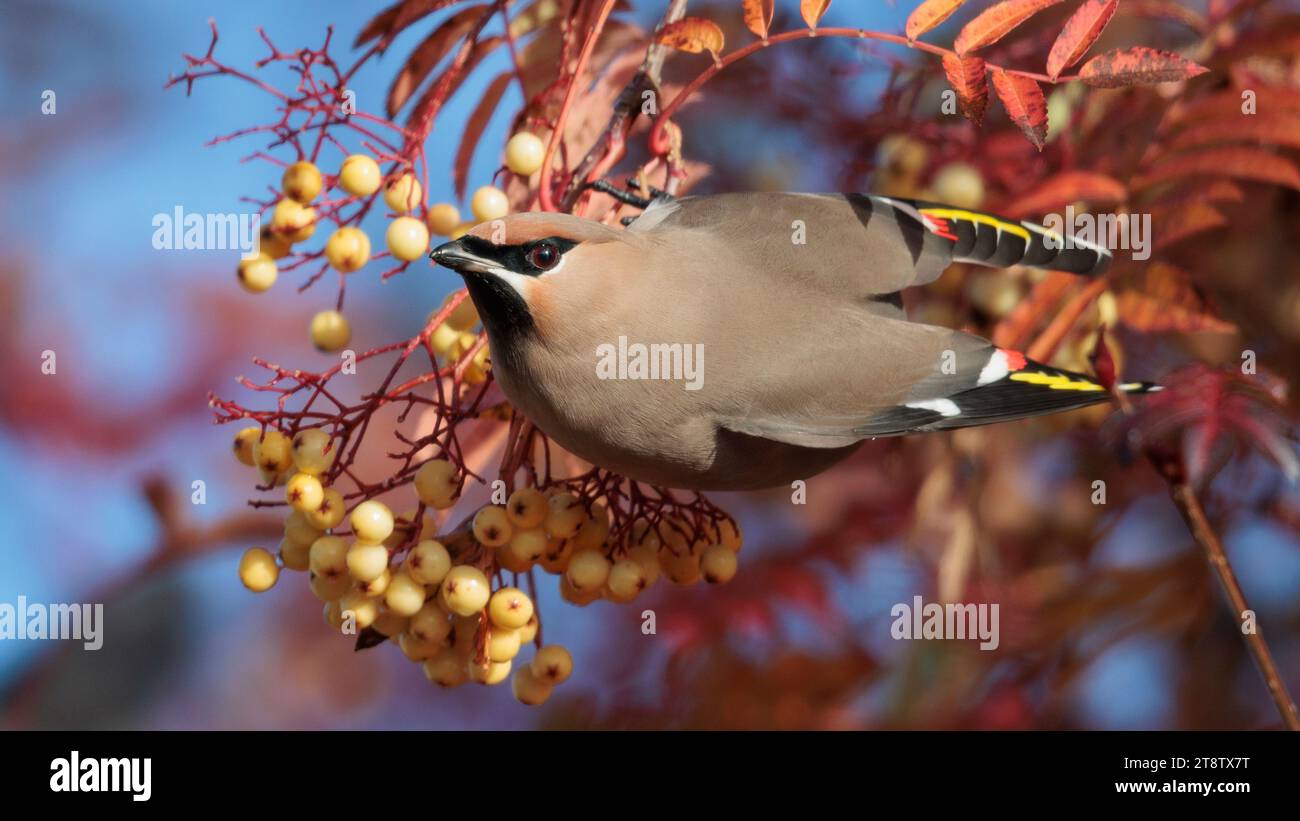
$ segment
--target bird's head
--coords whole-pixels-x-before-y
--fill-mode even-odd
[[[578,294],[595,283],[618,257],[618,248],[626,246],[625,232],[594,221],[566,214],[533,212],[516,214],[479,224],[460,238],[441,244],[430,253],[430,260],[460,273],[489,332],[498,337],[535,331],[539,318],[558,293]]]

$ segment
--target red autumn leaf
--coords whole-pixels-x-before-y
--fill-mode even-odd
[[[688,17],[665,26],[658,34],[657,41],[672,48],[691,53],[700,53],[707,50],[716,56],[724,47],[724,35],[720,27],[711,20],[697,17]]]
[[[1061,0],[1005,0],[985,11],[967,24],[958,35],[954,44],[957,53],[964,56],[967,52],[993,44],[1041,10],[1061,2]]]
[[[1052,48],[1047,61],[1047,74],[1055,80],[1062,71],[1078,62],[1097,39],[1114,14],[1119,0],[1086,0],[1067,21]]]
[[[453,179],[457,198],[463,198],[467,185],[467,178],[472,157],[486,127],[514,76],[513,72],[503,72],[493,80],[467,121],[460,145],[453,166]]]
[[[1269,110],[1254,115],[1195,122],[1176,136],[1170,144],[1170,149],[1181,149],[1226,142],[1251,142],[1291,148],[1300,148],[1300,116],[1290,112]]]
[[[1127,49],[1114,50],[1093,58],[1080,70],[1080,78],[1094,87],[1113,88],[1137,85],[1147,85],[1184,80],[1206,73],[1208,69],[1180,55],[1145,47],[1135,47]]]
[[[800,9],[802,17],[809,28],[816,28],[820,20],[831,4],[831,0],[801,0]]]
[[[743,15],[744,23],[750,31],[763,40],[767,40],[774,11],[774,0],[743,0]]]
[[[401,0],[373,17],[360,32],[354,42],[354,47],[358,47],[371,40],[382,37],[383,41],[381,45],[385,48],[400,32],[415,22],[431,13],[465,0]]]
[[[477,5],[462,10],[444,20],[429,36],[422,41],[410,55],[390,87],[387,102],[387,113],[391,119],[404,105],[418,86],[422,83],[434,68],[473,27],[487,6]]]
[[[905,30],[908,39],[914,39],[942,24],[946,20],[958,9],[964,4],[965,0],[926,0],[913,11],[906,21]]]
[[[1177,243],[1194,235],[1227,225],[1227,218],[1216,208],[1206,201],[1191,201],[1183,203],[1177,203],[1157,214],[1153,213],[1154,225],[1152,232],[1155,238],[1155,249],[1159,250]]]
[[[1300,89],[1284,86],[1267,86],[1255,84],[1247,88],[1239,87],[1204,96],[1197,100],[1188,103],[1171,112],[1173,121],[1193,123],[1229,119],[1240,120],[1247,111],[1243,109],[1248,101],[1253,103],[1256,111],[1285,111],[1300,113]],[[1249,97],[1242,96],[1249,92]]]
[[[981,121],[987,106],[988,95],[987,72],[985,62],[977,56],[959,57],[952,54],[944,54],[942,61],[946,76],[957,96],[963,115],[978,125]]]
[[[1046,102],[1042,91],[1037,81],[1020,75],[1011,74],[995,67],[992,75],[993,85],[1009,116],[1035,147],[1041,151],[1046,142],[1048,126]]]
[[[1082,170],[1067,170],[1044,181],[1031,191],[1022,195],[1010,204],[999,209],[1005,216],[1018,218],[1037,217],[1074,202],[1082,200],[1092,205],[1112,205],[1125,201],[1129,194],[1124,184],[1105,174]]]
[[[1169,264],[1157,262],[1145,267],[1134,288],[1122,291],[1117,296],[1117,306],[1120,321],[1137,331],[1157,333],[1167,332],[1182,333],[1230,333],[1236,331],[1236,326],[1218,317],[1201,294],[1193,287],[1189,273]]]
[[[471,75],[478,64],[505,41],[504,36],[493,36],[475,43],[463,65],[458,67],[455,60],[428,86],[408,115],[408,125],[413,127],[426,118],[434,117],[441,108],[459,89],[465,80]]]
[[[1300,169],[1290,160],[1268,150],[1250,147],[1226,147],[1208,149],[1194,153],[1179,154],[1157,163],[1132,182],[1132,188],[1138,189],[1190,176],[1221,176],[1251,180],[1285,186],[1300,190]]]

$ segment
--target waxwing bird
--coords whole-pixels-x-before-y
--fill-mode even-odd
[[[749,489],[781,485],[816,474],[848,455],[864,439],[987,424],[1081,407],[1109,399],[1109,392],[1091,377],[1052,368],[965,332],[908,321],[902,307],[901,288],[933,282],[952,261],[1002,267],[1019,264],[1093,276],[1105,271],[1111,256],[1104,248],[1062,238],[1039,226],[963,209],[880,196],[744,193],[656,200],[625,229],[558,213],[521,213],[477,226],[463,237],[435,248],[430,258],[462,274],[488,334],[493,370],[507,397],[550,438],[589,462],[659,486],[695,489]],[[1148,383],[1125,383],[1120,389],[1135,394],[1157,389]]]

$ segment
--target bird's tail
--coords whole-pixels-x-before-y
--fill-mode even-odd
[[[931,233],[951,242],[951,257],[953,261],[996,267],[1019,265],[1056,270],[1087,276],[1099,276],[1108,269],[1112,260],[1111,251],[1099,245],[1070,235],[1063,235],[1035,223],[1008,219],[984,212],[919,201],[909,201],[925,222]]]

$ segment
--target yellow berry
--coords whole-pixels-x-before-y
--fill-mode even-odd
[[[413,261],[422,257],[428,248],[429,242],[428,231],[424,223],[413,217],[401,216],[391,222],[386,233],[386,242],[389,250],[395,258],[405,261]]]
[[[329,626],[336,630],[342,631],[343,623],[343,619],[340,606],[337,601],[328,601],[324,604],[323,613],[324,619]]]
[[[516,530],[509,543],[500,550],[497,554],[508,553],[521,563],[529,565],[540,560],[544,556],[548,544],[548,540],[543,530],[539,528],[525,530]]]
[[[431,659],[444,649],[444,645],[440,642],[424,640],[408,632],[401,633],[398,640],[400,649],[409,660],[419,662]]]
[[[422,187],[414,175],[407,173],[396,179],[389,182],[385,188],[384,197],[385,204],[393,211],[398,214],[406,214],[419,206],[422,200]]]
[[[319,476],[329,471],[337,454],[337,448],[331,446],[332,440],[327,432],[319,428],[300,430],[294,437],[292,445],[293,462],[300,472]]]
[[[604,505],[593,505],[590,516],[586,517],[575,538],[575,550],[600,550],[604,545],[610,530],[610,525],[608,513]]]
[[[573,667],[571,655],[562,645],[547,645],[539,650],[530,664],[533,673],[540,681],[553,685],[561,684],[570,677]]]
[[[385,595],[390,584],[394,577],[390,568],[385,568],[379,576],[369,581],[355,581],[353,589],[371,598],[377,598]]]
[[[363,543],[356,543],[346,553],[346,563],[349,571],[353,578],[363,582],[373,581],[383,575],[388,566],[389,560],[388,549],[381,544]]]
[[[409,621],[407,617],[398,614],[386,608],[381,608],[379,615],[372,626],[379,633],[387,637],[397,636],[407,629]]]
[[[409,552],[405,561],[406,570],[414,580],[422,584],[437,585],[441,583],[451,569],[451,557],[445,547],[437,540],[427,539],[421,541]]]
[[[473,301],[467,295],[446,318],[446,324],[451,330],[463,332],[471,329],[478,323],[480,319]],[[458,292],[454,292],[445,296],[441,307],[445,307]]]
[[[606,584],[609,595],[613,600],[621,602],[632,601],[646,586],[646,574],[641,564],[631,558],[623,558],[614,562],[610,569]]]
[[[448,613],[435,601],[426,601],[419,611],[411,616],[406,631],[422,641],[442,643],[446,642],[452,631],[452,623]]]
[[[349,273],[359,270],[369,261],[371,250],[369,237],[364,231],[354,226],[343,226],[334,232],[326,242],[325,255],[330,265],[340,272]]]
[[[534,606],[527,594],[517,588],[507,587],[499,590],[492,595],[488,605],[488,612],[491,622],[498,627],[511,630],[521,628],[530,620],[534,612]]]
[[[304,513],[307,522],[313,527],[323,531],[337,527],[344,519],[346,504],[341,493],[333,488],[324,488],[322,501],[316,510]]]
[[[466,565],[459,565],[451,568],[441,585],[441,601],[448,611],[454,614],[466,617],[476,614],[486,606],[489,600],[490,586],[487,578],[479,569]]]
[[[565,577],[577,592],[584,593],[600,590],[607,580],[611,566],[607,558],[597,550],[584,549],[576,551],[571,558],[565,573]]]
[[[468,674],[471,680],[487,685],[496,685],[505,681],[509,676],[511,669],[511,661],[498,662],[490,661],[485,668],[471,662],[468,668]]]
[[[376,161],[368,155],[356,154],[347,157],[342,163],[338,177],[338,186],[348,193],[357,196],[369,196],[378,190],[382,181],[382,174]]]
[[[233,442],[233,451],[238,461],[251,467],[257,464],[254,455],[254,446],[261,432],[261,428],[255,426],[242,429],[235,436]]]
[[[277,476],[292,464],[291,443],[288,437],[277,430],[267,429],[261,438],[253,443],[252,453],[255,464],[267,473]]]
[[[539,170],[543,163],[546,146],[538,136],[529,132],[518,132],[508,142],[506,148],[506,165],[513,172],[522,176],[528,176]]]
[[[418,496],[422,503],[435,509],[445,509],[451,507],[459,496],[460,488],[455,466],[445,458],[426,461],[417,471],[414,478],[414,485]]]
[[[533,642],[541,625],[536,611],[533,615],[530,619],[523,627],[518,630],[520,638],[521,646]]]
[[[345,574],[327,576],[317,574],[313,572],[310,577],[310,587],[314,595],[319,599],[326,602],[337,601],[352,590],[352,580]]]
[[[661,545],[661,540],[657,530],[645,519],[639,519],[634,524],[631,530],[629,542],[630,547],[646,547],[652,554],[657,553]]]
[[[271,224],[273,231],[290,243],[302,242],[311,237],[316,229],[316,213],[314,208],[300,204],[294,200],[286,198],[279,201],[273,210]]]
[[[282,176],[282,188],[285,195],[300,203],[307,204],[314,200],[319,194],[322,189],[322,175],[315,165],[306,161],[298,161],[286,168]]]
[[[430,343],[437,353],[449,359],[455,359],[459,357],[460,353],[458,345],[461,333],[453,329],[447,323],[442,323],[435,327],[430,337]]]
[[[739,552],[743,543],[743,537],[738,525],[733,519],[725,519],[720,522],[718,529],[718,540],[721,544],[725,545],[735,553]]]
[[[265,253],[260,253],[254,257],[242,259],[239,263],[237,271],[237,277],[240,284],[245,290],[251,293],[261,293],[271,288],[278,276],[278,270],[274,259]]]
[[[394,526],[394,518],[389,508],[383,503],[376,500],[367,500],[358,505],[351,514],[350,521],[353,531],[359,541],[378,543],[383,541],[392,533]]]
[[[451,240],[459,239],[468,233],[477,223],[472,222],[462,222],[454,228],[450,234],[448,235]]]
[[[358,591],[353,591],[346,594],[338,600],[343,618],[347,620],[350,616],[358,629],[364,629],[372,625],[379,616],[380,607],[378,601]]]
[[[549,698],[553,690],[550,684],[539,679],[533,672],[531,666],[522,666],[514,671],[511,682],[512,693],[517,700],[524,705],[535,706],[542,704]]]
[[[516,527],[527,530],[540,527],[545,523],[549,510],[547,500],[540,491],[532,487],[525,487],[517,490],[509,497],[506,507],[507,514],[511,523]]]
[[[286,536],[279,545],[278,553],[281,564],[287,569],[301,572],[309,569],[309,558],[310,544],[294,541]]]
[[[385,602],[390,610],[404,616],[413,616],[425,605],[426,591],[423,585],[404,572],[400,572],[394,575],[385,594]]]
[[[705,581],[711,584],[721,584],[729,581],[736,575],[738,563],[735,552],[725,545],[721,544],[716,544],[705,549],[699,560],[700,569]]]
[[[573,539],[552,538],[547,541],[546,551],[539,562],[548,573],[563,573],[566,569],[573,553]]]
[[[496,547],[507,543],[513,535],[513,529],[504,508],[490,504],[479,510],[473,521],[473,532],[476,539],[482,544],[487,546]]]
[[[572,493],[562,492],[550,497],[548,501],[549,512],[546,521],[546,530],[549,536],[564,539],[572,538],[576,534],[586,518],[586,514],[580,501]]]
[[[666,549],[660,552],[659,556],[661,571],[673,584],[688,586],[697,583],[701,577],[700,559],[688,550],[684,550],[680,554],[674,553],[670,550]]]
[[[428,211],[427,218],[428,227],[431,233],[441,236],[449,236],[460,224],[460,216],[458,210],[454,205],[447,203],[439,203],[432,206]]]
[[[263,592],[275,585],[279,575],[279,567],[271,553],[262,547],[254,547],[246,551],[241,558],[239,566],[239,573],[241,581],[245,587],[254,592]]]
[[[443,648],[435,655],[424,663],[423,668],[426,676],[431,682],[447,688],[459,686],[468,680],[468,672],[464,660],[458,656],[452,648]]]
[[[291,244],[287,238],[274,231],[273,226],[267,225],[262,228],[259,237],[258,251],[276,261],[286,256],[291,252]]]
[[[508,200],[504,192],[494,186],[483,186],[476,190],[471,200],[471,210],[476,220],[481,223],[505,217],[509,212],[509,205]]]
[[[323,500],[324,492],[319,477],[306,473],[295,473],[286,484],[286,501],[298,511],[307,511],[316,510]]]
[[[517,655],[521,646],[519,630],[493,626],[490,630],[487,645],[487,654],[490,661],[495,662],[504,662],[509,661]]]
[[[350,342],[350,326],[343,314],[335,310],[326,310],[316,314],[311,321],[310,330],[311,341],[315,347],[323,352],[334,352],[342,349]]]
[[[652,549],[647,545],[638,545],[629,549],[626,555],[627,559],[636,562],[641,568],[645,583],[644,588],[652,586],[659,578],[661,570],[657,549]]]
[[[312,543],[310,550],[310,570],[319,576],[336,576],[343,575],[347,568],[346,558],[349,547],[347,541],[340,537],[334,536],[322,536]]]
[[[945,165],[937,171],[932,181],[931,186],[938,200],[960,208],[979,208],[985,197],[985,185],[980,171],[972,165],[962,162],[953,162]]]

